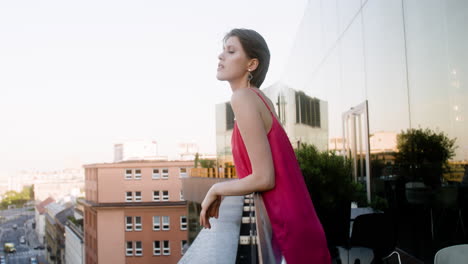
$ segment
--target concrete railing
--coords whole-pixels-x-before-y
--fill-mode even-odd
[[[226,196],[221,204],[219,218],[211,218],[210,222],[213,228],[201,230],[179,263],[230,263],[234,264],[240,253],[245,252],[245,250],[240,250],[241,245],[240,236],[244,207],[249,206],[254,213],[248,214],[255,219],[249,219],[248,223],[249,235],[249,243],[247,251],[249,262],[254,263],[280,263],[281,258],[281,254],[273,249],[272,242],[272,230],[270,222],[261,194],[255,193],[246,199],[242,196]],[[216,178],[204,177],[188,177],[182,179],[182,186],[185,200],[197,203],[201,203],[210,187],[217,182],[237,180],[237,179]],[[191,218],[196,222],[198,216]],[[250,206],[246,204],[250,202]]]
[[[243,196],[230,196],[223,199],[220,208],[219,217],[218,219],[212,218],[210,219],[211,229],[202,229],[187,251],[178,263],[181,264],[208,264],[212,263],[221,264],[236,264],[237,251],[239,242],[239,233],[241,222],[243,203]]]

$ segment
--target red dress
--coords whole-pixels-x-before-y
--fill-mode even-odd
[[[250,88],[262,99],[272,116],[272,126],[267,135],[271,150],[275,173],[275,187],[271,190],[262,193],[263,200],[271,222],[273,233],[272,244],[278,246],[287,263],[287,264],[322,263],[331,263],[325,235],[321,224],[317,216],[293,149],[286,133],[263,98],[255,88]],[[235,123],[232,136],[232,152],[238,177],[242,178],[252,174],[252,169],[249,157],[241,135],[236,123]]]

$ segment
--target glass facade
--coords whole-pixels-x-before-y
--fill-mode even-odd
[[[330,139],[342,137],[342,114],[351,108],[368,100],[370,134],[381,132],[397,134],[409,128],[425,128],[445,132],[449,138],[456,138],[457,149],[453,161],[468,161],[468,127],[467,123],[468,91],[464,81],[468,76],[468,45],[468,35],[464,33],[464,25],[468,25],[468,1],[380,1],[376,0],[360,1],[327,1],[311,0],[307,7],[283,81],[287,86],[303,90],[308,94],[328,102]]]
[[[452,244],[467,243],[468,235],[459,228],[460,222],[468,223],[468,217],[463,216],[468,210],[468,190],[463,182],[468,181],[468,86],[468,35],[465,30],[468,20],[468,1],[458,0],[441,1],[437,0],[411,0],[393,1],[371,0],[310,0],[306,8],[282,82],[284,86],[303,91],[308,95],[326,101],[328,105],[328,126],[329,150],[348,152],[346,145],[363,137],[362,122],[368,121],[369,128],[371,193],[374,200],[377,195],[384,198],[397,217],[399,228],[408,234],[406,238],[400,237],[399,246],[425,261],[432,261],[436,249]],[[411,129],[428,129],[437,133],[443,133],[450,139],[455,139],[455,151],[449,162],[450,166],[442,168],[430,160],[424,160],[419,164],[397,160],[402,151],[398,149],[397,137]],[[446,179],[441,182],[414,182],[415,176],[427,176],[433,174]],[[358,176],[363,174],[362,149],[358,148],[356,161],[362,166],[355,170]],[[358,115],[355,111],[367,101],[366,116],[360,116],[355,119],[344,119]],[[462,214],[445,211],[449,207],[461,210]],[[457,176],[450,181],[445,174],[454,172]]]

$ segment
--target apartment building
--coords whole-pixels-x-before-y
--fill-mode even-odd
[[[157,161],[142,160],[140,161],[127,161],[116,163],[106,163],[85,165],[85,186],[86,198],[78,201],[84,206],[85,259],[87,264],[102,263],[112,263],[119,264],[130,263],[134,264],[145,263],[177,263],[183,253],[182,249],[187,242],[188,233],[187,204],[183,197],[181,185],[181,178],[188,176],[189,169],[193,167],[193,161]]]

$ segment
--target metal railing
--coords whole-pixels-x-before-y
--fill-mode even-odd
[[[254,193],[254,198],[256,217],[255,221],[256,225],[258,252],[259,264],[268,263],[272,263],[272,264],[280,262],[281,255],[280,252],[275,252],[273,248],[272,241],[272,237],[273,233],[269,217],[264,204],[262,196],[258,193]]]

